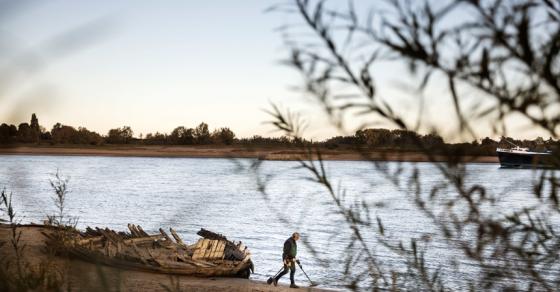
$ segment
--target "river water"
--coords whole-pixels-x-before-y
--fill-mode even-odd
[[[224,234],[231,240],[244,242],[251,250],[257,272],[251,278],[264,280],[281,268],[282,243],[296,230],[309,245],[300,243],[298,254],[308,275],[322,287],[343,288],[344,278],[343,270],[348,250],[348,226],[339,214],[333,200],[324,188],[309,180],[309,172],[297,168],[298,162],[282,161],[264,161],[257,176],[249,167],[255,161],[222,159],[58,156],[9,156],[0,156],[0,185],[14,194],[13,199],[17,214],[23,222],[42,222],[48,214],[54,214],[53,192],[49,182],[58,169],[69,181],[69,190],[66,205],[66,214],[79,218],[78,227],[94,226],[107,227],[117,230],[126,230],[127,223],[139,224],[149,233],[173,226],[188,244],[198,239],[196,233],[201,227]],[[405,182],[393,183],[370,162],[342,161],[330,161],[325,164],[335,189],[345,192],[345,204],[364,201],[370,206],[370,216],[382,218],[388,236],[394,240],[433,237],[428,243],[432,253],[427,255],[431,267],[443,267],[448,279],[469,279],[477,270],[473,267],[456,268],[452,263],[454,258],[462,258],[461,252],[448,248],[446,241],[437,239],[436,231],[431,221],[419,212]],[[509,211],[533,204],[531,180],[537,176],[533,170],[501,170],[497,164],[468,164],[467,183],[489,185],[488,192],[496,197],[500,206]],[[443,180],[434,166],[428,163],[403,164],[387,162],[381,164],[392,170],[402,167],[405,181],[407,171],[416,167],[422,174],[421,179],[426,191]],[[398,256],[377,247],[374,239],[367,237],[368,247],[386,266],[403,264]],[[298,271],[295,279],[304,286],[307,279]],[[259,189],[258,181],[265,182],[266,196]]]

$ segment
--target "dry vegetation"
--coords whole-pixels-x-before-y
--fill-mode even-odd
[[[439,108],[438,112],[453,112],[455,117],[446,126],[455,125],[452,138],[466,140],[478,138],[476,124],[489,123],[496,136],[507,136],[512,118],[527,123],[533,129],[546,132],[553,140],[560,134],[560,4],[556,1],[538,0],[488,1],[412,1],[400,0],[380,1],[368,7],[350,0],[342,10],[339,2],[297,0],[271,7],[271,11],[288,14],[299,21],[281,27],[291,57],[285,61],[302,76],[301,90],[314,101],[333,126],[344,132],[352,125],[359,124],[358,132],[373,124],[386,124],[404,131],[426,128],[437,134],[442,127],[425,115],[424,106],[432,102],[422,93],[434,85],[445,88],[451,101],[450,108]],[[301,146],[309,155],[300,161],[300,167],[309,171],[308,178],[321,187],[349,231],[345,274],[348,288],[358,290],[448,291],[452,290],[553,291],[560,289],[560,267],[558,262],[560,241],[558,220],[560,213],[557,172],[536,170],[526,181],[527,196],[538,203],[532,206],[521,206],[518,211],[500,209],[493,186],[468,183],[469,173],[459,149],[443,149],[422,143],[421,139],[412,137],[416,147],[427,156],[444,180],[434,187],[425,187],[422,178],[434,174],[422,173],[416,166],[390,165],[372,160],[372,166],[398,188],[406,190],[409,199],[431,223],[447,249],[457,251],[456,261],[467,260],[479,267],[475,276],[463,279],[460,271],[442,271],[437,262],[429,262],[423,242],[430,234],[406,238],[392,238],[390,228],[373,210],[383,207],[370,204],[365,200],[347,200],[347,191],[335,184],[336,178],[330,177],[320,157],[322,150],[311,144]],[[410,114],[389,97],[380,95],[372,71],[388,64],[408,65],[411,83],[417,82],[416,89],[410,95],[413,104],[417,105],[418,119],[410,121]],[[303,117],[274,108],[271,112],[274,125],[287,136],[300,137]],[[260,163],[252,166],[265,198],[269,197],[265,177],[260,176]],[[387,264],[378,250],[390,253],[401,261],[397,264]],[[437,163],[436,153],[446,155],[445,163]],[[355,149],[367,161],[370,153]],[[556,166],[560,155],[557,148],[554,153]],[[374,185],[369,192],[376,194]]]

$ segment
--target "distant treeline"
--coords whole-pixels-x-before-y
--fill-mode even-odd
[[[41,126],[36,115],[32,114],[30,123],[22,123],[17,126],[4,123],[0,125],[0,144],[29,143],[68,144],[85,145],[120,144],[169,145],[227,145],[262,146],[278,146],[289,147],[310,144],[328,149],[350,149],[355,148],[367,150],[371,149],[388,150],[415,151],[427,149],[436,154],[441,153],[453,153],[463,155],[494,155],[497,147],[511,147],[512,144],[537,150],[553,149],[559,146],[559,142],[552,139],[545,140],[540,137],[534,140],[518,140],[504,136],[499,142],[487,137],[470,143],[446,143],[439,135],[433,134],[422,135],[412,131],[380,129],[367,129],[359,130],[352,136],[337,136],[321,141],[312,141],[287,137],[264,137],[256,135],[249,138],[237,138],[234,132],[227,127],[219,128],[210,131],[208,125],[203,122],[194,128],[178,127],[169,133],[149,133],[144,136],[134,137],[132,129],[128,126],[112,129],[105,135],[89,130],[84,127],[75,128],[71,126],[56,123],[50,131]]]
[[[503,137],[498,141],[492,139],[488,137],[470,142],[458,143],[446,143],[440,135],[432,134],[422,135],[412,131],[400,130],[376,129],[366,129],[362,130],[358,130],[354,136],[339,136],[330,138],[320,143],[329,149],[355,146],[368,149],[395,149],[403,151],[416,151],[421,150],[428,151],[433,154],[474,155],[495,155],[497,147],[510,148],[515,146],[526,147],[535,150],[551,150],[560,147],[560,142],[552,139],[544,140],[541,136],[534,140],[519,140],[508,137]]]

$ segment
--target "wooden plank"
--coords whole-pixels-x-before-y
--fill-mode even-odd
[[[118,241],[122,241],[122,238],[119,238],[121,237],[111,232],[111,230],[107,229],[106,230],[100,229],[97,230],[104,236],[104,237],[108,239],[108,241],[111,241],[116,244]]]
[[[144,258],[144,257],[141,253],[137,246],[133,243],[131,245],[133,249],[134,252],[138,255],[138,259],[140,259],[140,260],[143,264],[148,265],[148,263]]]
[[[149,236],[149,234],[145,232],[141,226],[139,225],[135,226],[137,227],[137,229],[139,232],[143,237],[148,236]]]
[[[128,225],[127,223],[127,226],[131,233],[132,237],[137,237],[137,234],[135,228],[134,230],[134,225],[129,223]]]
[[[193,259],[219,260],[222,260],[224,257],[224,251],[226,246],[226,242],[222,240],[201,239],[198,244],[193,255]]]
[[[179,259],[184,262],[187,263],[197,266],[202,267],[214,267],[217,265],[209,262],[198,260],[192,260],[180,255],[179,254]]]
[[[221,241],[214,241],[214,245],[212,251],[212,253],[210,257],[212,259],[214,259],[217,255],[220,244],[221,246]]]
[[[185,246],[184,242],[182,240],[173,228],[170,228],[170,231],[176,242],[181,245]]]
[[[207,259],[220,260],[224,259],[225,255],[225,250],[228,245],[226,241],[220,240],[203,239],[199,239],[194,248],[193,259]]]
[[[219,259],[223,260],[225,256],[225,248],[227,243],[224,241],[222,241],[222,247],[221,245],[220,255]]]
[[[216,242],[216,245],[214,249],[212,254],[211,259],[215,260],[217,259],[221,259],[222,252],[223,246],[222,248],[223,244],[224,241],[220,240]]]
[[[220,243],[219,241],[215,242],[214,240],[213,245],[210,255],[209,254],[208,259],[214,259],[217,253],[218,248],[219,248]]]
[[[208,253],[206,257],[204,258],[208,259],[212,259],[214,255],[216,248],[219,242],[215,241],[212,241],[212,244],[209,250],[208,249]]]
[[[124,240],[122,241],[126,244],[130,244],[132,243],[139,244],[150,243],[154,241],[164,240],[166,238],[162,235],[158,234],[156,235],[154,235],[146,237],[133,238]]]
[[[132,226],[134,230],[135,237],[143,237],[143,233],[141,232],[140,231],[137,225],[132,224]]]
[[[173,242],[166,232],[161,228],[159,230],[162,235],[164,236],[168,243],[173,243]]]
[[[214,250],[212,257],[212,259],[221,259],[222,251],[223,241],[218,241],[218,242],[215,249]]]
[[[154,256],[150,250],[151,249],[146,249],[147,252],[152,260],[158,264],[159,266],[164,267],[165,267],[165,264]]]
[[[208,241],[209,240],[203,239],[199,239],[199,240],[196,245],[195,248],[192,259],[202,259],[204,256],[205,251],[207,247]]]
[[[219,241],[213,240],[212,241],[212,245],[210,251],[209,249],[209,253],[207,259],[209,259],[213,258],[214,253],[218,244],[219,244]]]
[[[207,248],[203,249],[203,254],[202,258],[205,259],[207,259],[210,254],[213,247],[213,241],[209,239],[204,239],[206,242],[206,247]]]

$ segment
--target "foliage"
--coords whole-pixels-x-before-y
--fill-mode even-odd
[[[106,138],[106,142],[110,144],[127,144],[131,142],[133,138],[133,133],[132,129],[128,126],[123,126],[122,128],[118,128],[109,130],[109,131]]]
[[[233,131],[232,131],[228,128],[215,129],[211,136],[212,140],[214,144],[220,144],[231,145],[234,143],[235,139],[235,135]]]
[[[4,188],[0,195],[1,204],[0,211],[4,211],[8,218],[8,222],[10,229],[10,237],[8,240],[8,248],[13,250],[13,256],[8,256],[0,258],[0,290],[5,291],[15,291],[62,290],[62,276],[53,264],[49,261],[42,261],[38,264],[32,265],[25,253],[26,245],[21,242],[22,233],[18,228],[19,223],[16,219],[16,213],[12,204],[13,193],[8,194]],[[3,241],[0,241],[0,248],[7,243]]]
[[[75,217],[68,216],[65,211],[66,199],[69,192],[68,187],[69,178],[65,177],[57,170],[52,179],[49,181],[55,195],[53,198],[53,202],[57,209],[57,214],[47,216],[48,222],[50,224],[62,228],[70,227],[75,228],[79,220]]]
[[[495,135],[506,137],[512,117],[525,122],[557,139],[559,135],[560,79],[560,4],[554,1],[540,0],[500,1],[416,1],[394,0],[373,4],[368,8],[356,9],[352,0],[345,9],[326,1],[296,0],[277,5],[269,9],[295,15],[300,22],[282,27],[291,54],[286,62],[302,76],[302,90],[317,103],[332,125],[345,132],[350,125],[359,124],[355,138],[336,138],[341,143],[362,143],[366,145],[399,144],[413,145],[430,159],[445,181],[433,186],[423,186],[423,174],[416,166],[389,168],[386,164],[372,161],[372,165],[398,188],[406,191],[409,198],[429,221],[447,248],[461,253],[455,260],[473,262],[480,272],[473,278],[465,279],[466,284],[455,282],[463,276],[442,270],[440,265],[429,261],[419,243],[427,234],[405,238],[391,238],[390,226],[385,226],[383,219],[372,215],[378,207],[363,200],[348,202],[346,190],[334,186],[321,160],[321,148],[305,142],[301,147],[309,153],[299,166],[309,171],[308,178],[321,186],[350,231],[345,269],[347,287],[357,290],[387,290],[442,291],[457,290],[558,291],[560,280],[558,263],[560,240],[556,219],[560,213],[558,194],[559,182],[554,171],[535,171],[535,180],[527,179],[527,196],[536,199],[537,205],[516,210],[499,210],[492,187],[467,182],[468,170],[458,157],[466,154],[469,147],[490,151],[510,138],[497,142],[487,138],[479,140],[475,123],[489,122]],[[410,95],[417,100],[419,117],[414,122],[400,104],[378,93],[372,71],[381,64],[408,65],[410,81],[417,82],[417,89]],[[436,124],[423,111],[425,89],[442,80],[451,102],[451,108],[439,108],[443,112],[455,112],[453,138],[474,142],[444,146]],[[274,108],[271,123],[288,136],[300,136],[293,131],[299,125],[285,125],[291,115]],[[404,270],[395,263],[385,263],[377,252],[381,248],[401,259]],[[556,141],[540,139],[519,143],[540,147],[557,145]],[[395,132],[367,129],[374,124],[384,124],[399,129]],[[414,132],[422,124],[434,133],[422,137]],[[437,163],[434,154],[445,154],[446,163]],[[355,149],[367,161],[369,157],[363,147]],[[366,238],[375,238],[376,247],[369,244]],[[266,186],[259,186],[266,198]],[[554,157],[560,157],[556,147]]]
[[[75,128],[58,123],[55,124],[50,132],[50,141],[54,144],[76,144],[95,145],[99,145],[103,143],[103,139],[98,133],[89,131],[85,128],[79,127],[77,131]]]
[[[195,136],[194,129],[188,128],[190,129],[188,129],[183,126],[178,126],[180,127],[175,128],[167,138],[169,142],[169,144],[184,145],[190,145],[195,144],[196,138],[195,140]],[[157,139],[160,140],[166,141],[165,137],[162,138],[164,139]],[[163,145],[164,143],[159,142]],[[146,140],[151,140],[147,138]],[[156,133],[156,135],[158,134],[160,133]],[[148,138],[152,138],[151,136]]]

